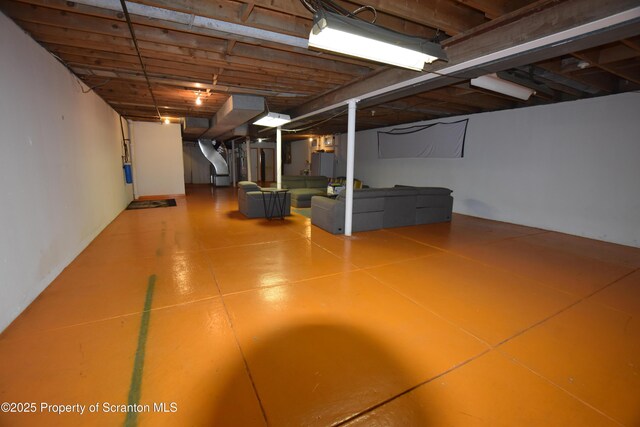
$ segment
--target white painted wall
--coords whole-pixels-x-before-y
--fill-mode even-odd
[[[132,198],[131,186],[125,185],[121,159],[122,139],[118,115],[103,101],[93,93],[82,93],[80,83],[56,60],[0,12],[0,141],[0,194],[2,207],[0,211],[0,330],[4,329],[88,244],[107,225],[123,210]]]
[[[180,124],[166,124],[150,122],[131,122],[133,164],[134,174],[135,196],[181,195],[185,193],[183,153]]]
[[[299,175],[302,170],[310,166],[304,162],[306,161],[310,162],[311,158],[311,144],[307,138],[303,140],[295,141],[291,142],[291,158],[292,160],[290,164],[283,164],[283,175]]]
[[[375,130],[358,132],[356,138],[355,176],[374,187],[402,184],[447,187],[453,189],[454,211],[461,213],[640,247],[640,93],[629,93],[553,105],[479,114],[469,116],[464,159],[377,159],[377,135]],[[346,134],[342,134],[336,148],[339,158],[337,175],[345,172]]]

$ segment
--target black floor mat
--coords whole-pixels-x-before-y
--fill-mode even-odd
[[[175,199],[164,199],[162,200],[148,200],[132,201],[128,206],[126,210],[155,208],[176,206],[176,202]]]

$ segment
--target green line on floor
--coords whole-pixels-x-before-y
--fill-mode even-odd
[[[128,405],[138,406],[140,400],[143,369],[146,343],[148,332],[152,300],[156,279],[156,274],[149,276],[147,289],[140,327],[136,352],[135,356],[134,365],[128,397]],[[127,427],[133,427],[137,425],[137,411],[132,411],[127,413],[124,425]]]

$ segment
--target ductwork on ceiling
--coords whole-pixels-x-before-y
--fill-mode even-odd
[[[226,186],[230,184],[227,152],[223,144],[216,142],[216,139],[222,140],[235,136],[248,134],[248,122],[263,112],[265,104],[263,97],[244,95],[231,95],[212,119],[186,117],[183,121],[183,134],[198,135],[198,141],[200,149],[213,166],[212,176],[215,186]]]
[[[182,121],[182,125],[183,139],[189,140],[197,138],[198,136],[202,134],[210,128],[210,121],[208,118],[190,117],[185,117]]]
[[[248,135],[248,123],[254,118],[262,113],[265,108],[264,98],[257,96],[235,94],[229,97],[212,119],[193,117],[187,117],[182,120],[183,132],[184,139],[227,139],[237,136],[244,136]]]
[[[214,139],[234,129],[239,127],[263,112],[265,108],[264,98],[255,96],[234,94],[226,101],[211,120],[211,127],[201,134],[200,138]]]

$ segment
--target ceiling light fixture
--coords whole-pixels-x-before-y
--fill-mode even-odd
[[[495,92],[507,95],[522,100],[528,100],[530,96],[536,93],[536,91],[530,88],[502,79],[495,73],[474,78],[470,80],[471,85],[489,90]]]
[[[289,115],[281,114],[269,112],[267,114],[258,120],[253,123],[255,125],[269,127],[277,127],[282,125],[288,123],[291,119]]]
[[[393,65],[418,71],[422,71],[426,63],[430,63],[438,59],[447,60],[447,56],[440,45],[423,39],[402,34],[361,20],[340,15],[323,10],[319,10],[314,17],[314,23],[309,36],[309,46],[321,49]]]
[[[167,117],[165,117],[164,122],[164,124],[170,124],[171,122],[169,118]]]
[[[200,104],[201,106],[203,102],[200,96],[201,95],[198,95],[195,101],[195,104],[199,106]]]

